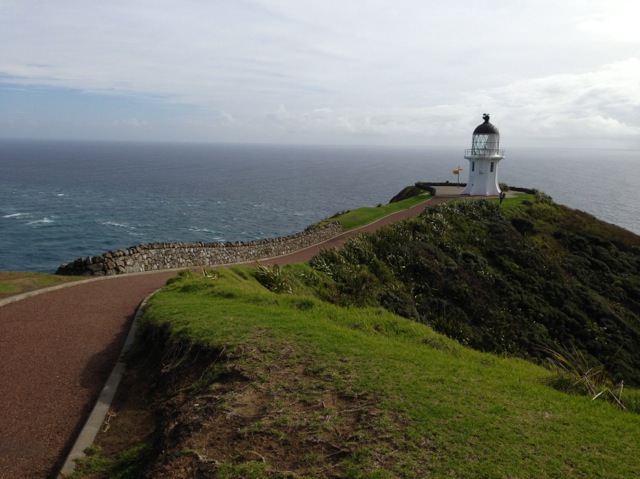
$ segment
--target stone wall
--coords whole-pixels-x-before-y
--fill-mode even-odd
[[[248,242],[224,243],[157,243],[140,245],[122,250],[106,253],[100,256],[92,256],[77,259],[73,262],[61,265],[55,273],[62,275],[82,275],[105,276],[168,269],[226,264],[258,260],[287,254],[327,240],[343,232],[338,222],[321,227],[314,227],[297,234],[285,237]]]

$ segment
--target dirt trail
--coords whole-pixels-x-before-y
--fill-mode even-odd
[[[162,287],[176,271],[163,271],[155,273],[117,276],[106,279],[80,283],[20,300],[0,307],[0,479],[23,479],[55,477],[118,357],[137,307],[147,295]],[[426,206],[446,201],[451,198],[435,198],[428,202],[395,214],[362,228],[342,235],[322,244],[263,262],[282,264],[307,261],[322,249],[338,246],[352,236],[407,218],[417,216]]]

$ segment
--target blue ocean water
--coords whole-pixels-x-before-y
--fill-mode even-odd
[[[0,141],[0,270],[53,272],[64,261],[148,242],[201,241],[243,241],[292,234],[319,220],[346,209],[385,203],[405,186],[420,181],[456,181],[451,169],[466,165],[463,155],[464,144],[460,149],[360,147],[116,143],[91,142]],[[510,150],[500,166],[500,180],[512,185],[537,188],[551,195],[558,202],[590,213],[640,234],[640,208],[636,196],[640,188],[640,176],[628,174],[640,161],[639,152],[630,150]]]

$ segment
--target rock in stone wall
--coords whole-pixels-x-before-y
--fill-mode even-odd
[[[77,259],[73,262],[61,265],[55,273],[62,275],[84,275],[102,276],[168,269],[215,265],[251,261],[283,255],[325,241],[343,232],[339,223],[332,223],[323,227],[310,228],[300,233],[285,237],[248,242],[224,243],[157,243],[140,245],[122,250],[108,252],[100,256],[92,256]]]

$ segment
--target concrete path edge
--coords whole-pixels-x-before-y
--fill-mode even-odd
[[[63,479],[74,473],[76,465],[76,460],[86,456],[85,450],[92,445],[108,412],[120,382],[126,370],[126,365],[124,361],[124,357],[134,342],[139,320],[143,313],[147,302],[157,291],[155,291],[146,297],[138,307],[134,316],[134,318],[117,363],[113,369],[100,394],[93,409],[70,451],[59,473],[58,478]]]

